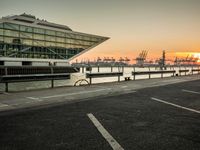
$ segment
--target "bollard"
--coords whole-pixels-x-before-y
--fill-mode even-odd
[[[113,66],[111,66],[111,72],[113,72]]]
[[[100,71],[99,65],[98,64],[98,68],[97,66],[98,70],[99,73]]]
[[[120,76],[118,76],[118,82],[120,82]]]

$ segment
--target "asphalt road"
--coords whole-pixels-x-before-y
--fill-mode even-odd
[[[116,96],[91,98],[86,101],[82,101],[69,104],[62,104],[55,106],[51,106],[43,108],[33,109],[25,109],[22,111],[14,111],[7,113],[2,113],[0,117],[0,150],[84,150],[88,150],[92,149],[99,150],[112,150],[112,148],[107,141],[86,114],[92,113],[101,124],[114,139],[120,144],[123,149],[136,150],[200,150],[200,80],[188,82],[174,84],[164,86],[140,89],[135,92]]]

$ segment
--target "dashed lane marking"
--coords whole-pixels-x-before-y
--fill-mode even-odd
[[[112,136],[102,125],[96,118],[93,114],[90,113],[88,114],[87,115],[92,122],[101,134],[106,140],[112,148],[114,150],[123,150],[125,149],[121,147],[121,146]]]
[[[152,100],[163,103],[169,105],[179,108],[193,112],[198,113],[200,114],[200,111],[193,109],[182,106],[169,102],[162,100],[157,98],[151,97]]]
[[[200,94],[200,92],[188,90],[182,89],[183,92],[191,93],[196,94]]]

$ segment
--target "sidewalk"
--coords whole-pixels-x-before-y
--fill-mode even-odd
[[[25,108],[29,108],[41,106],[56,105],[62,103],[68,103],[75,102],[83,100],[86,100],[87,98],[96,97],[101,97],[127,93],[136,92],[137,89],[140,89],[150,87],[160,86],[177,83],[189,81],[196,80],[200,79],[200,75],[193,75],[189,76],[173,77],[166,78],[148,79],[132,81],[114,82],[110,83],[106,83],[91,85],[75,87],[61,87],[50,89],[44,89],[40,90],[28,91],[12,93],[8,93],[0,94],[0,112],[5,111],[18,109]]]

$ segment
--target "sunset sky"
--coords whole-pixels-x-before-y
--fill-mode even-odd
[[[41,19],[45,19],[51,22],[68,25],[72,30],[82,32],[100,35],[110,37],[110,39],[93,49],[78,58],[79,60],[84,59],[93,59],[98,57],[113,57],[117,58],[126,56],[133,59],[138,55],[141,50],[149,50],[148,57],[149,59],[161,57],[162,50],[166,50],[167,57],[173,59],[175,54],[187,56],[187,52],[200,53],[200,0],[0,0],[0,16],[5,16],[9,15],[26,13],[34,15]]]

